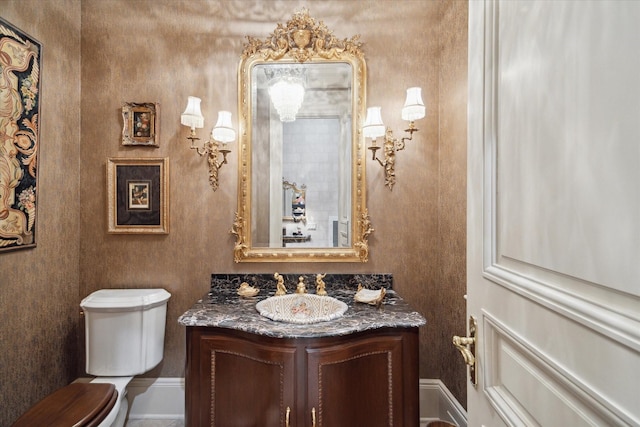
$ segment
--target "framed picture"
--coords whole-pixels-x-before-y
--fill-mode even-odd
[[[159,103],[125,103],[122,108],[123,122],[122,145],[131,145],[159,147],[158,126]]]
[[[169,188],[168,184],[169,168],[168,158],[109,158],[107,162],[108,233],[143,234],[169,234]]]
[[[0,105],[0,185],[0,252],[26,248],[36,247],[37,210],[41,188],[37,185],[38,163],[40,158],[39,113],[41,102],[40,84],[42,71],[42,46],[39,42],[0,17]]]

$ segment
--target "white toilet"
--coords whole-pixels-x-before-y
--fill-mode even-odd
[[[165,289],[103,289],[95,292],[83,299],[80,305],[83,309],[85,318],[86,356],[86,372],[97,377],[91,383],[114,383],[118,392],[118,399],[113,409],[100,426],[122,427],[129,407],[126,397],[126,388],[133,376],[145,373],[158,365],[163,357],[167,302],[171,295]]]
[[[152,369],[159,364],[163,357],[167,302],[171,295],[165,289],[103,289],[95,292],[83,299],[80,305],[84,311],[86,343],[86,370],[88,374],[97,376],[87,384],[79,381],[62,388],[46,398],[21,417],[15,425],[25,426],[36,425],[38,418],[46,414],[46,419],[54,425],[64,425],[70,417],[76,417],[69,425],[83,425],[105,427],[123,427],[128,409],[128,402],[126,396],[126,387],[135,375],[142,374]],[[72,406],[71,414],[65,414],[59,409]],[[116,397],[112,387],[107,388],[104,384],[115,384]],[[58,419],[63,421],[52,423]]]

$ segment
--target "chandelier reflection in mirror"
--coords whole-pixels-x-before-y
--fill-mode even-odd
[[[227,155],[231,151],[227,148],[227,144],[235,140],[236,133],[232,126],[231,119],[231,113],[228,111],[219,111],[217,121],[211,133],[209,141],[204,142],[201,147],[194,144],[201,139],[196,136],[195,128],[202,128],[204,125],[204,119],[200,107],[201,99],[193,96],[189,96],[187,106],[181,117],[181,124],[190,128],[190,134],[187,138],[191,141],[190,148],[194,150],[201,156],[207,156],[209,168],[209,182],[214,192],[219,188],[218,170],[225,164],[227,164]]]
[[[283,65],[282,67],[264,69],[268,82],[268,88],[269,95],[274,106],[279,115],[281,122],[294,122],[298,112],[303,103],[305,92],[305,69],[301,67]]]
[[[384,168],[385,178],[385,184],[391,191],[396,181],[395,172],[395,153],[404,149],[406,141],[411,141],[414,132],[418,131],[414,122],[425,117],[426,108],[422,99],[420,86],[407,89],[407,95],[404,107],[402,109],[402,119],[409,121],[409,127],[404,131],[410,135],[399,139],[393,137],[392,129],[385,128],[381,115],[381,107],[371,107],[367,109],[367,114],[363,128],[363,137],[372,139],[371,146],[367,148],[372,151],[372,160],[376,161]],[[377,157],[377,151],[383,147],[384,161]],[[382,147],[377,145],[376,138],[384,136],[384,142]]]

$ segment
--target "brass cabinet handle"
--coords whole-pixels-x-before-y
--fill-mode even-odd
[[[285,426],[288,427],[290,426],[289,420],[290,418],[290,414],[291,410],[288,406],[286,410],[285,422]],[[311,412],[312,418],[312,427],[316,427],[316,411],[315,407],[313,407]]]

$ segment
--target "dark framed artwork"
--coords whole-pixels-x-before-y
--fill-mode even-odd
[[[169,230],[169,192],[168,181],[169,167],[168,158],[109,158],[107,162],[108,228],[108,233],[143,234],[167,234]]]
[[[36,247],[36,235],[38,196],[37,176],[40,138],[39,131],[40,87],[42,44],[0,17],[0,106],[0,175],[0,251]]]
[[[125,103],[122,108],[123,124],[122,141],[122,145],[131,145],[159,147],[158,117],[159,111],[159,103]]]

